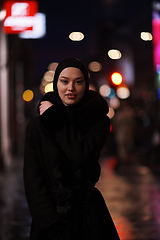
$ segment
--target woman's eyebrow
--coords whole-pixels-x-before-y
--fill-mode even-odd
[[[67,77],[63,76],[59,77],[61,78],[70,79]]]
[[[76,80],[79,79],[83,79],[83,77],[77,77]]]
[[[80,76],[80,77],[75,78],[75,80],[79,79],[83,79],[84,78]],[[62,78],[69,79],[69,78],[65,76],[61,76],[60,78]]]

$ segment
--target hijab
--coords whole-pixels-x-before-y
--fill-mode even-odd
[[[84,63],[78,59],[72,58],[68,58],[60,62],[56,69],[54,76],[53,83],[54,95],[60,100],[61,100],[59,96],[58,91],[57,84],[60,73],[66,68],[71,67],[73,67],[77,68],[83,73],[85,82],[86,84],[85,91],[83,96],[81,100],[80,99],[80,103],[83,98],[84,100],[84,98],[88,92],[89,88],[89,75],[86,67]]]

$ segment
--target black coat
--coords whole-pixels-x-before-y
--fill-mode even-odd
[[[115,240],[119,238],[101,193],[94,187],[100,176],[100,166],[98,162],[100,152],[102,148],[106,138],[109,133],[110,125],[109,118],[105,115],[108,111],[108,106],[105,100],[96,92],[90,91],[83,104],[72,106],[65,106],[62,104],[57,104],[54,100],[54,93],[46,94],[42,100],[49,100],[55,104],[47,110],[40,116],[32,120],[28,125],[26,131],[24,170],[24,179],[26,195],[29,208],[32,218],[32,223],[30,236],[30,240],[49,239],[54,239],[69,240],[74,239],[93,240],[106,239]]]

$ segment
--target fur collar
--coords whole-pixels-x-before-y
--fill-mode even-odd
[[[80,128],[85,126],[87,128],[90,124],[94,123],[98,119],[105,116],[108,112],[108,105],[105,99],[98,93],[90,90],[81,103],[76,105],[66,106],[62,104],[57,103],[56,98],[55,100],[54,92],[52,92],[45,94],[41,101],[49,101],[53,103],[53,106],[46,110],[40,117],[42,124],[46,128],[50,128],[51,126],[55,129],[56,128],[57,129],[68,122],[72,121],[73,122]]]
[[[109,110],[108,105],[106,101],[99,93],[95,91],[89,90],[82,102],[79,104],[73,105],[68,107],[67,106],[68,110],[78,112],[79,110],[81,111],[89,109],[90,107],[93,108],[98,109],[104,113],[107,114]],[[55,92],[47,92],[42,98],[38,106],[38,110],[39,108],[39,106],[42,101],[49,101],[54,104],[57,105],[57,104],[61,104],[54,93]],[[39,110],[38,111],[39,113]]]

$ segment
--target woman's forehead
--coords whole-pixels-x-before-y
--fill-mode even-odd
[[[60,74],[59,77],[62,77],[63,75],[66,76],[72,76],[76,75],[74,76],[84,77],[82,71],[79,69],[75,67],[68,67],[64,69],[63,69]]]

